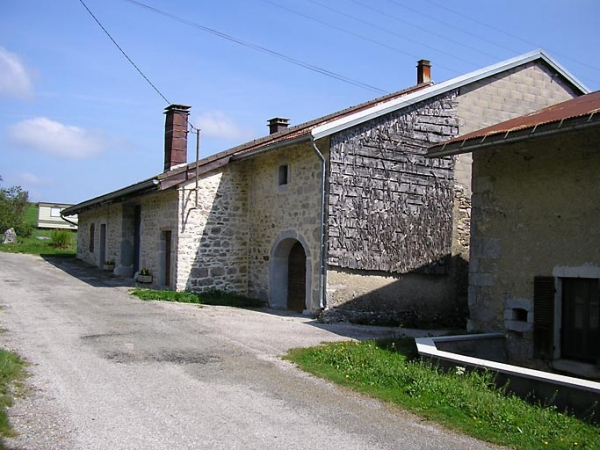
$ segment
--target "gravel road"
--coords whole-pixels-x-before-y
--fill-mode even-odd
[[[141,301],[128,295],[128,281],[110,276],[72,260],[46,260],[35,256],[0,253],[0,327],[8,331],[0,335],[0,345],[21,354],[31,363],[28,393],[9,412],[18,436],[7,440],[10,448],[25,450],[156,449],[415,449],[491,449],[495,447],[449,432],[394,408],[309,376],[279,358],[290,348],[349,338],[371,338],[391,330],[343,325],[321,325],[308,318],[265,309],[261,311]]]

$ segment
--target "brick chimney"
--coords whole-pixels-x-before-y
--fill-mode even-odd
[[[164,162],[164,172],[168,171],[177,166],[182,165],[187,163],[187,139],[188,119],[190,106],[171,104],[165,110],[166,119],[165,117]]]
[[[417,70],[417,84],[419,84],[431,82],[431,64],[429,60],[422,59],[418,61]]]
[[[281,118],[276,117],[269,120],[268,119],[268,123],[270,134],[273,134],[288,128],[289,124],[289,119]]]

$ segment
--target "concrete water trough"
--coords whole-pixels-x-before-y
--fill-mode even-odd
[[[578,416],[591,419],[595,422],[600,422],[600,383],[596,382],[512,365],[507,363],[505,347],[505,335],[498,333],[488,333],[486,334],[415,338],[417,349],[422,359],[429,360],[445,368],[462,367],[469,369],[487,370],[496,374],[496,383],[502,386],[506,384],[508,391],[526,399],[533,399],[542,403],[556,405],[559,410],[566,410]]]

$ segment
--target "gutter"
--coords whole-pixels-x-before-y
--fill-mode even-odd
[[[144,191],[153,190],[159,185],[158,179],[153,178],[119,190],[112,192],[78,204],[61,211],[61,217],[70,216],[78,213],[84,209],[99,205],[108,203],[117,198],[140,193]]]
[[[321,217],[320,244],[319,281],[319,306],[321,310],[325,308],[324,284],[325,266],[325,198],[326,176],[326,159],[316,145],[315,138],[311,133],[310,137],[311,147],[317,155],[321,162],[321,209],[320,213]]]
[[[566,122],[561,120],[555,128],[548,129],[547,127],[551,125],[556,125],[556,122],[532,127],[499,133],[489,136],[483,136],[462,141],[443,144],[439,150],[428,152],[426,157],[440,157],[468,153],[485,148],[505,145],[529,139],[537,139],[552,136],[572,131],[577,131],[600,126],[600,120],[592,120],[594,113],[584,122],[581,122],[581,117],[577,117],[578,121],[572,121],[570,120]]]

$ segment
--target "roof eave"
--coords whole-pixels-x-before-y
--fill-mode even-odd
[[[441,145],[430,148],[426,157],[442,157],[468,153],[490,147],[495,147],[532,139],[537,139],[568,132],[600,127],[600,116],[594,119],[592,115],[589,120],[582,122],[582,117],[577,117],[558,122],[559,126],[549,129],[543,129],[539,131],[537,126],[505,131],[491,135],[487,135]]]
[[[121,189],[80,203],[61,211],[61,217],[69,216],[80,213],[82,211],[103,205],[112,203],[115,199],[134,196],[144,194],[150,191],[154,191],[158,189],[159,183],[158,179],[152,178]]]

